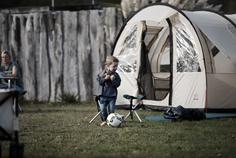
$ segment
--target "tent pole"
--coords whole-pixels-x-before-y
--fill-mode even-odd
[[[166,19],[166,20],[168,24],[169,28],[169,37],[170,43],[169,41],[170,45],[170,83],[169,81],[170,86],[169,84],[170,89],[169,94],[170,94],[169,97],[169,106],[173,105],[172,104],[172,96],[173,86],[172,88],[173,82],[173,37],[172,24],[169,18]]]

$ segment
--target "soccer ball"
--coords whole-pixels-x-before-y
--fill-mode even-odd
[[[111,127],[120,127],[122,123],[124,120],[124,116],[117,113],[112,113],[108,115],[107,120],[107,125]]]

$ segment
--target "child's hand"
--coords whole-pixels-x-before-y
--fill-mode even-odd
[[[111,76],[110,75],[106,75],[105,78],[105,80],[107,80],[111,78]]]
[[[114,80],[115,78],[114,74],[113,76],[112,74],[110,77],[111,80]]]

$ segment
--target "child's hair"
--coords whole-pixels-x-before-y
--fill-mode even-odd
[[[119,61],[118,58],[117,58],[113,56],[107,56],[105,63],[105,65],[109,66],[110,65],[115,62],[116,63],[120,62]]]
[[[11,55],[9,51],[5,50],[1,52],[1,54],[5,54],[9,56],[10,58],[11,56]]]

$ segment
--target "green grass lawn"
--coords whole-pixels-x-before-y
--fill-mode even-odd
[[[25,147],[24,154],[25,158],[61,158],[86,157],[90,158],[97,157],[105,157],[110,158],[114,157],[157,158],[213,158],[217,157],[228,158],[236,157],[236,118],[196,121],[166,122],[157,122],[144,120],[144,123],[139,123],[137,119],[131,120],[129,117],[124,127],[120,128],[100,127],[100,120],[98,119],[91,124],[88,123],[93,116],[97,113],[95,104],[86,104],[62,106],[56,105],[43,105],[37,104],[35,105],[29,104],[22,107],[24,111],[20,116],[20,142],[24,143]],[[9,151],[9,142],[2,142],[2,157],[8,157]],[[163,114],[158,112],[141,110],[137,112],[143,118],[148,115]],[[117,110],[118,113],[126,115],[129,111],[121,110]]]

